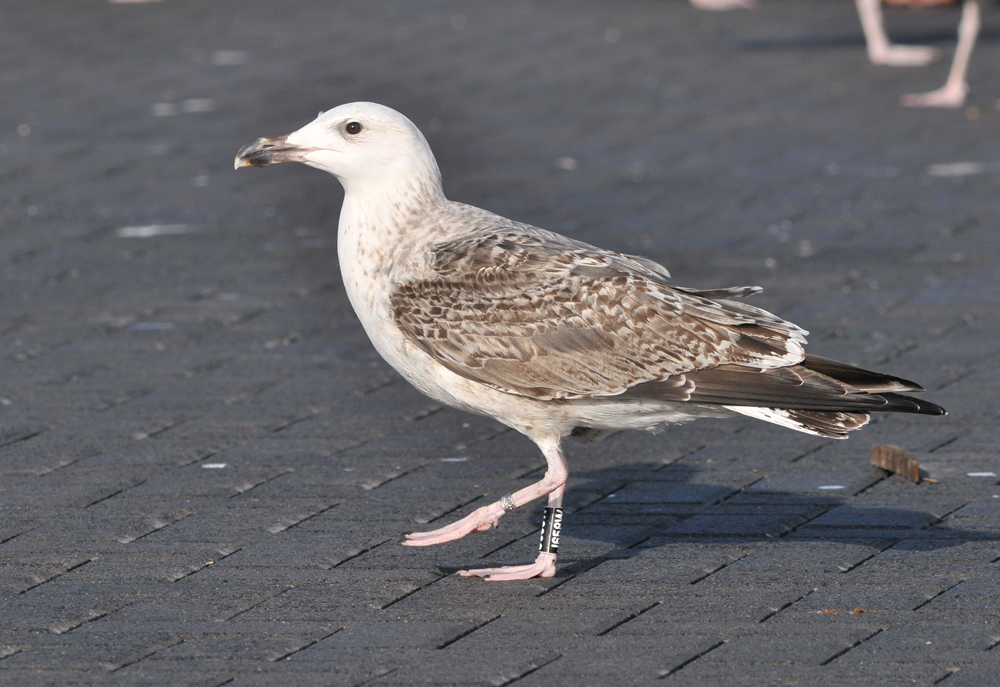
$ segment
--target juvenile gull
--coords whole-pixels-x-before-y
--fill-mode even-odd
[[[334,174],[346,189],[338,230],[339,262],[348,296],[375,348],[410,384],[441,403],[498,420],[534,440],[548,462],[541,480],[444,527],[407,536],[405,545],[436,545],[495,527],[504,513],[548,495],[544,532],[559,517],[568,470],[560,442],[574,432],[629,429],[653,430],[695,418],[746,415],[818,436],[840,438],[867,423],[871,411],[888,411],[943,415],[942,407],[896,393],[922,390],[918,384],[803,353],[806,331],[774,315],[731,298],[760,292],[757,286],[702,291],[671,285],[668,270],[649,259],[612,252],[444,198],[436,160],[420,131],[397,111],[372,103],[352,103],[332,109],[290,135],[256,140],[238,152],[235,167],[298,161]],[[492,580],[514,580],[554,576],[557,554],[548,545],[531,565],[461,571]]]

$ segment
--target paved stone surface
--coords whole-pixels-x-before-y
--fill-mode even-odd
[[[180,1],[140,4],[2,1],[0,63],[0,266],[0,682],[13,685],[766,685],[986,685],[1000,680],[1000,468],[998,412],[1000,137],[997,12],[986,11],[986,38],[974,57],[972,107],[961,112],[904,111],[897,95],[938,85],[947,66],[898,71],[868,67],[849,0],[766,0],[756,13],[701,15],[680,0],[433,2]],[[691,287],[762,284],[757,302],[811,329],[812,351],[917,379],[952,413],[946,419],[885,417],[847,442],[828,442],[749,420],[693,424],[656,436],[621,434],[570,449],[572,469],[561,574],[552,580],[500,585],[456,577],[453,571],[471,564],[528,562],[534,555],[540,507],[506,517],[499,530],[433,549],[402,548],[401,533],[444,522],[539,476],[544,463],[528,441],[492,422],[438,407],[407,386],[376,357],[346,302],[335,264],[335,226],[342,192],[332,178],[302,166],[232,172],[235,150],[257,136],[290,132],[322,109],[359,98],[398,107],[424,129],[440,160],[449,196],[586,240],[659,259]],[[868,465],[873,443],[895,443],[915,452],[936,483],[910,484]],[[950,46],[955,13],[891,13],[895,36]],[[933,176],[929,166],[964,161],[993,163],[978,175]],[[166,235],[143,237],[124,227],[170,226]]]

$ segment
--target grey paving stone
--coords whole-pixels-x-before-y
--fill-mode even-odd
[[[996,681],[1000,675],[1000,666],[994,665],[988,666],[963,666],[954,671],[948,678],[949,681],[953,681],[953,685],[957,685],[960,687],[968,687],[974,685],[979,685],[990,684]]]
[[[855,10],[844,0],[766,0],[755,13],[698,13],[682,0],[459,2],[306,2],[20,3],[0,0],[4,98],[0,103],[0,631],[0,683],[22,685],[581,685],[978,685],[995,683],[998,597],[1000,441],[993,402],[1000,390],[995,173],[941,179],[928,174],[930,164],[1000,159],[997,139],[996,12],[986,6],[969,108],[952,111],[903,111],[895,96],[940,82],[945,65],[903,71],[867,66]],[[531,442],[494,422],[442,408],[405,384],[375,353],[349,307],[336,266],[335,225],[342,195],[335,181],[302,166],[234,174],[231,156],[256,136],[291,131],[321,109],[361,98],[405,111],[425,132],[440,162],[448,196],[584,240],[663,261],[682,285],[761,284],[756,303],[811,329],[811,351],[917,380],[952,413],[946,418],[884,417],[845,443],[826,441],[745,419],[688,424],[658,435],[618,433],[568,447],[571,468],[562,568],[554,579],[500,586],[454,575],[468,566],[528,562],[535,554],[540,506],[506,516],[499,529],[429,550],[400,547],[402,533],[439,526],[540,477],[545,463]],[[886,11],[892,35],[950,49],[953,13]],[[872,443],[894,443],[915,452],[933,482],[911,485],[869,466]],[[189,233],[121,239],[123,226],[185,224]]]
[[[798,633],[793,636],[783,632],[773,634],[758,633],[748,636],[738,636],[727,641],[712,652],[709,662],[725,665],[737,665],[751,663],[796,663],[822,665],[835,656],[867,638],[873,631],[871,626],[829,628],[821,633]]]

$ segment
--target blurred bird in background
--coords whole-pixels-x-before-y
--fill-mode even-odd
[[[881,4],[914,8],[953,4],[957,0],[855,0],[866,42],[869,59],[873,65],[904,66],[924,66],[940,57],[940,51],[935,47],[895,44],[890,41],[885,29]],[[945,83],[941,88],[923,93],[908,94],[901,97],[902,104],[909,107],[961,107],[965,102],[969,88],[966,78],[971,57],[980,29],[980,0],[963,0],[962,12],[958,30],[958,42],[950,71]],[[753,9],[756,5],[756,0],[690,0],[691,5],[697,9],[717,11],[737,9]]]
[[[953,4],[956,0],[856,0],[859,15],[866,40],[868,55],[872,64],[898,66],[923,66],[936,59],[940,54],[937,49],[926,46],[893,45],[889,40],[884,27],[881,4],[911,7],[925,7],[935,5]],[[904,95],[901,99],[903,105],[911,107],[961,107],[964,103],[969,89],[966,77],[970,60],[980,29],[980,13],[979,0],[963,0],[962,12],[958,30],[958,42],[949,74],[944,85],[940,88],[929,92]]]

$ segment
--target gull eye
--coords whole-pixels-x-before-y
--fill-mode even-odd
[[[346,132],[353,135],[359,134],[362,130],[362,125],[356,121],[352,121],[347,124],[345,128]]]

